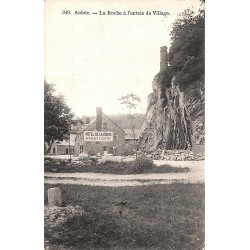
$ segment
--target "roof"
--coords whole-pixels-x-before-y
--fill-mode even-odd
[[[96,118],[92,120],[89,124],[85,124],[82,126],[81,127],[78,132],[77,135],[81,134],[83,131],[84,131],[91,125],[96,121]]]
[[[124,132],[126,131],[123,129],[118,125],[109,117],[103,113],[102,114],[108,118],[112,123],[113,121],[113,125],[114,124],[120,129]]]
[[[90,123],[86,125],[86,124],[83,126],[82,127],[78,132],[77,135],[81,134],[83,131],[84,131],[97,120],[95,119],[97,118],[93,119]],[[126,131],[123,129],[118,125],[109,117],[102,112],[102,116],[103,115],[106,117],[114,124],[120,129],[124,132]]]
[[[131,129],[124,129],[125,133],[125,140],[128,139],[126,140],[134,139],[133,132],[133,130]],[[134,129],[135,137],[135,139],[139,139],[139,138],[141,134],[141,129]]]
[[[70,134],[70,144],[71,146],[75,146],[75,142],[76,134]],[[68,147],[69,143],[69,140],[64,140],[61,142],[57,143],[57,145],[67,145]]]

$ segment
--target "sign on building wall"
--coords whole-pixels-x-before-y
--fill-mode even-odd
[[[99,142],[113,141],[113,132],[105,131],[84,131],[84,141],[101,141]]]

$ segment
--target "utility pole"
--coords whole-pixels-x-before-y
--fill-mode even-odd
[[[136,160],[137,158],[137,150],[135,136],[134,128],[133,121],[134,118],[133,115],[131,115],[130,111],[131,107],[129,107],[129,115],[128,116],[130,121],[130,125],[133,133],[134,144],[134,148],[136,152]]]
[[[69,154],[70,154],[70,162],[71,162],[71,146],[70,146],[70,132],[69,132]],[[70,130],[71,131],[71,130]]]
[[[70,161],[71,163],[71,149],[70,140],[71,128],[71,124],[70,122],[69,129],[69,149]]]

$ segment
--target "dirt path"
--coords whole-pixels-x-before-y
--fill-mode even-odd
[[[45,173],[45,183],[50,184],[72,184],[83,185],[106,186],[135,186],[142,185],[163,184],[167,184],[175,182],[190,183],[205,183],[204,168],[204,161],[164,161],[158,160],[160,161],[155,161],[155,164],[160,167],[160,165],[167,164],[177,167],[189,167],[190,171],[187,173],[171,173],[149,174],[125,175],[106,174],[96,173]]]

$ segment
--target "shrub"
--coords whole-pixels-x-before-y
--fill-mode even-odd
[[[153,160],[145,156],[140,156],[135,160],[126,162],[126,161],[117,162],[109,161],[105,161],[104,163],[96,164],[97,160],[96,158],[87,158],[79,159],[79,161],[68,162],[68,160],[53,159],[49,160],[45,160],[44,167],[44,172],[67,173],[84,173],[93,172],[98,173],[123,174],[131,174],[154,173],[184,173],[189,172],[189,168],[185,167],[173,167],[169,165],[156,166],[153,162]]]
[[[91,149],[88,153],[88,156],[94,156],[95,154],[96,153],[92,150]]]
[[[133,169],[134,167],[134,172],[139,173],[141,173],[146,172],[154,167],[155,167],[155,165],[152,159],[149,158],[145,156],[140,156],[132,163]]]
[[[81,161],[88,161],[89,159],[89,157],[83,156],[81,157],[79,157],[78,160]]]
[[[126,150],[125,148],[122,152],[122,156],[134,155],[135,151],[133,148],[133,146],[131,147],[132,146],[128,147],[127,145]]]

